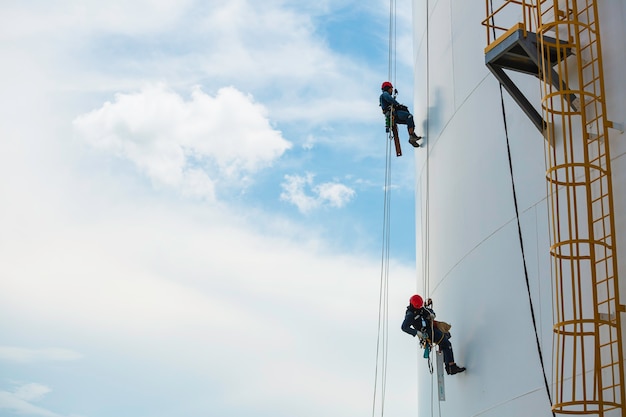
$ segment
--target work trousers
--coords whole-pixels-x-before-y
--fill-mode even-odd
[[[395,113],[395,122],[398,124],[402,124],[407,125],[407,129],[416,127],[415,126],[415,125],[412,114],[410,112],[402,110],[396,110]]]
[[[454,362],[454,356],[451,342],[450,341],[450,333],[443,333],[435,326],[433,330],[434,333],[433,338],[431,338],[432,343],[438,344],[440,349],[444,356],[444,361],[446,364]]]

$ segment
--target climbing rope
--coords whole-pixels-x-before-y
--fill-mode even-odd
[[[377,406],[377,400],[379,393],[379,381],[380,383],[380,417],[384,415],[387,373],[389,338],[389,325],[388,321],[389,305],[388,301],[389,289],[390,230],[391,196],[391,172],[392,150],[391,141],[392,129],[389,129],[386,144],[385,176],[384,185],[383,223],[379,296],[378,329],[374,390],[372,406],[372,417],[376,416]],[[396,43],[396,0],[390,0],[389,39],[389,55],[388,78],[390,82],[395,83],[396,61],[395,47]]]
[[[386,389],[386,380],[388,357],[388,343],[389,339],[388,328],[388,317],[389,305],[388,301],[389,287],[390,218],[391,192],[390,194],[391,168],[391,142],[386,140],[387,144],[384,195],[383,222],[381,260],[379,297],[378,328],[378,333],[376,355],[376,365],[374,389],[374,395],[372,409],[372,416],[375,417],[378,384],[379,380],[381,385],[380,390],[380,396],[381,400],[380,409],[380,413],[381,417],[384,415],[384,405]]]
[[[524,272],[530,310],[532,322],[534,330],[537,349],[542,371],[546,393],[552,408],[553,403],[550,392],[550,386],[548,382],[545,367],[538,329],[531,292],[525,252],[517,198],[509,137],[505,104],[502,84],[499,84],[501,103],[501,107],[503,123],[506,141],[509,166],[514,205],[517,224],[519,241]],[[493,15],[493,1],[490,0],[490,10],[493,32],[495,40],[495,23]],[[556,417],[555,411],[552,412],[553,417]]]
[[[422,286],[424,295],[426,299],[430,298],[430,284],[429,273],[430,269],[429,258],[429,251],[430,247],[429,236],[430,223],[429,216],[430,203],[429,198],[430,176],[429,171],[429,153],[427,150],[425,165],[426,176],[425,191],[425,201],[421,204],[424,210],[422,217],[422,226],[423,230],[422,237]],[[429,105],[430,101],[430,89],[429,40],[429,29],[428,0],[426,2],[426,110],[425,133],[426,138],[429,138],[429,118],[430,109]]]
[[[395,84],[396,74],[397,70],[396,59],[397,52],[396,51],[396,40],[397,36],[396,23],[396,0],[390,0],[389,19],[389,28],[388,63],[388,77],[394,86]]]
[[[430,264],[429,260],[430,242],[430,201],[429,197],[430,187],[430,170],[429,157],[430,153],[427,149],[425,164],[425,182],[422,183],[425,188],[424,192],[420,194],[421,199],[420,204],[423,210],[421,218],[422,230],[422,283],[423,293],[426,299],[430,298]],[[429,1],[426,0],[425,5],[426,27],[426,106],[425,137],[430,138],[430,66],[430,52]],[[432,361],[433,355],[438,355],[432,342],[429,347],[428,368],[431,376],[430,381],[431,390],[430,397],[431,416],[434,416],[434,401],[436,381],[435,383],[434,367]],[[439,401],[438,406],[439,415],[441,415],[441,405]],[[431,334],[435,335],[432,327],[431,327]]]
[[[502,114],[506,139],[507,149],[513,196],[518,232],[519,242],[520,246],[527,291],[528,295],[530,311],[535,335],[537,349],[542,370],[545,388],[551,407],[553,403],[550,392],[550,386],[548,382],[545,367],[538,330],[530,286],[530,282],[527,268],[522,231],[520,222],[519,211],[514,178],[512,160],[507,124],[503,90],[502,85],[500,85],[500,90]],[[554,410],[552,413],[555,416]]]

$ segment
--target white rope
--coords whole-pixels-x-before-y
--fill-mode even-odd
[[[380,395],[380,417],[384,416],[388,358],[389,336],[389,325],[388,320],[389,314],[389,268],[390,246],[391,180],[392,130],[391,128],[386,141],[386,162],[385,171],[384,194],[383,222],[381,260],[379,300],[378,333],[376,355],[376,363],[374,389],[372,409],[372,417],[376,416],[377,408],[377,399]],[[390,0],[389,41],[389,57],[388,78],[390,82],[395,83],[396,59],[395,47],[396,43],[396,5],[395,0]]]
[[[421,220],[422,228],[422,288],[425,300],[430,298],[430,261],[429,257],[430,247],[430,201],[429,197],[430,189],[430,173],[429,148],[426,149],[425,173],[425,182],[422,183],[424,187],[423,192],[420,196],[420,201],[422,212]],[[425,5],[426,27],[426,107],[425,135],[426,139],[425,143],[429,143],[430,138],[430,54],[429,1],[426,0]],[[431,385],[430,402],[431,416],[435,414],[433,397],[435,393],[435,376],[430,361],[429,364],[429,369],[431,376]],[[430,355],[436,354],[433,344],[430,347]],[[441,404],[439,403],[438,412],[441,416]],[[417,284],[419,288],[419,279],[417,279]]]

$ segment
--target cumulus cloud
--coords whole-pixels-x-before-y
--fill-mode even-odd
[[[30,65],[37,69],[36,74],[45,73],[44,82],[55,79],[50,88],[75,91],[119,91],[134,88],[140,82],[166,80],[171,85],[184,86],[200,83],[214,89],[226,85],[235,85],[247,92],[252,92],[271,109],[273,119],[283,122],[315,124],[342,121],[369,123],[380,116],[376,103],[377,87],[380,83],[380,71],[360,58],[335,52],[317,23],[326,13],[333,15],[334,10],[382,9],[351,0],[312,2],[274,0],[261,2],[249,0],[207,1],[138,0],[134,3],[117,0],[105,3],[62,0],[51,2],[28,0],[5,7],[0,14],[0,39],[12,41],[38,37],[36,44],[26,44],[28,63],[19,62],[15,76],[21,78]],[[90,71],[82,71],[86,64]],[[373,51],[381,45],[372,45]]]
[[[301,212],[306,213],[323,206],[339,208],[344,206],[355,196],[356,192],[352,189],[342,184],[335,182],[328,182],[317,185],[313,185],[314,179],[314,175],[308,172],[305,176],[291,175],[285,175],[285,181],[281,184],[283,191],[280,196],[281,200],[286,201],[297,206]],[[310,189],[310,194],[307,194],[307,189]]]
[[[373,62],[336,52],[317,23],[338,19],[337,9],[350,10],[365,4],[348,0],[308,2],[275,0],[189,1],[154,0],[91,2],[27,0],[2,7],[0,35],[9,48],[0,83],[8,92],[0,103],[9,118],[1,125],[0,168],[7,180],[1,183],[7,215],[1,216],[0,309],[4,318],[3,334],[62,342],[64,346],[81,346],[80,351],[4,347],[0,353],[8,377],[49,383],[54,392],[44,385],[0,386],[0,415],[57,416],[65,412],[45,402],[54,398],[56,404],[88,404],[92,409],[129,404],[136,414],[157,415],[159,410],[171,410],[170,415],[191,415],[189,403],[201,414],[234,415],[253,409],[268,415],[330,416],[366,414],[369,372],[362,371],[372,358],[379,269],[376,256],[348,256],[320,237],[324,222],[308,221],[298,225],[272,213],[263,213],[254,200],[241,211],[228,204],[188,204],[165,195],[137,196],[84,161],[85,153],[67,140],[66,122],[73,119],[76,136],[102,155],[114,155],[158,186],[203,199],[217,199],[225,186],[243,187],[283,156],[297,137],[306,138],[303,148],[315,150],[292,162],[317,164],[332,139],[334,153],[349,145],[342,132],[361,141],[369,134],[370,123],[381,121],[377,101],[380,72]],[[322,183],[312,175],[283,177],[282,199],[304,211],[346,207],[357,194],[338,179]],[[391,305],[400,305],[414,284],[414,268],[395,265],[394,277],[402,276]],[[407,351],[396,354],[400,371],[415,349],[406,342]],[[341,158],[339,179],[354,160]],[[374,56],[377,46],[364,37],[362,42]],[[358,14],[360,27],[370,27],[371,21]],[[348,395],[336,396],[339,386],[348,387]],[[49,158],[39,157],[51,148],[57,152]],[[131,395],[147,387],[148,397]],[[264,199],[277,197],[274,192],[261,192]],[[187,94],[195,83],[204,87]],[[4,342],[20,344],[15,337]]]
[[[36,349],[8,346],[0,346],[0,360],[3,360],[15,362],[24,362],[28,363],[46,361],[70,361],[82,358],[81,354],[72,350],[60,348],[50,348]]]
[[[0,391],[0,409],[4,409],[22,415],[28,415],[48,417],[61,417],[61,415],[48,410],[31,403],[41,400],[47,394],[52,391],[48,386],[36,383],[29,383],[17,386],[13,392],[7,391]]]
[[[244,186],[250,175],[268,167],[293,145],[270,125],[265,108],[246,95],[232,87],[221,88],[214,98],[195,87],[188,102],[162,84],[147,87],[137,93],[117,94],[113,102],[107,102],[100,108],[76,118],[73,123],[76,131],[85,141],[95,147],[130,161],[156,185],[174,188],[184,194],[214,200],[218,183],[223,182],[232,185]]]

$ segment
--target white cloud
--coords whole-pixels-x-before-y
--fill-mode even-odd
[[[345,206],[356,194],[354,190],[342,184],[334,182],[328,182],[313,186],[314,179],[314,175],[308,172],[306,176],[290,175],[285,175],[285,180],[281,185],[284,191],[280,195],[281,200],[286,201],[297,206],[301,212],[306,213],[323,206],[328,206],[338,208]],[[307,194],[308,188],[313,195]]]
[[[112,0],[105,2],[90,1],[76,2],[72,0],[59,0],[52,2],[41,0],[25,0],[3,6],[3,12],[0,16],[0,39],[12,39],[36,35],[65,34],[72,30],[75,34],[110,32],[133,34],[151,33],[164,30],[176,22],[191,3],[191,0],[174,1],[170,0],[137,0],[130,2],[123,0]]]
[[[310,5],[295,1],[258,1],[244,0],[198,2],[190,0],[181,2],[166,0],[127,2],[119,0],[104,3],[63,0],[52,2],[30,0],[16,3],[0,14],[0,38],[23,43],[21,47],[29,52],[28,62],[20,62],[16,67],[17,76],[25,69],[36,68],[55,80],[48,88],[64,91],[128,91],[147,81],[155,83],[165,80],[169,85],[181,89],[200,82],[209,92],[225,85],[233,85],[242,91],[253,92],[256,98],[264,102],[275,121],[314,124],[341,121],[367,123],[381,118],[376,102],[382,69],[387,68],[384,62],[379,69],[362,59],[333,51],[323,31],[316,27],[315,13],[333,13],[333,9],[365,7],[354,1],[332,2],[324,1]],[[28,41],[38,36],[36,43]]]
[[[0,84],[9,93],[0,98],[0,106],[8,116],[0,128],[1,191],[8,204],[0,205],[0,317],[5,343],[19,345],[29,338],[44,346],[77,346],[81,353],[57,348],[33,349],[6,346],[0,350],[9,377],[54,382],[54,402],[102,410],[112,403],[142,415],[249,415],[251,409],[266,415],[338,416],[366,414],[370,405],[379,267],[377,256],[350,256],[317,237],[322,223],[295,224],[272,213],[261,213],[255,200],[244,211],[227,204],[203,204],[146,192],[142,182],[110,165],[105,155],[116,155],[150,179],[155,185],[205,199],[216,198],[223,186],[245,187],[253,177],[284,156],[291,145],[270,121],[296,121],[308,143],[323,143],[308,123],[381,119],[376,103],[380,81],[375,69],[334,52],[316,32],[313,20],[301,8],[349,6],[350,0],[307,3],[283,0],[180,2],[155,0],[153,9],[143,0],[131,4],[116,0],[107,3],[26,1],[13,3],[20,13],[0,13],[2,39],[9,39]],[[283,197],[303,210],[346,206],[357,194],[337,180],[316,185],[314,176],[285,176]],[[0,391],[0,413],[59,417],[46,408],[45,385]],[[398,331],[391,336],[395,344],[389,367],[409,374],[398,379],[403,391],[416,380],[405,358],[414,358],[414,344]],[[414,268],[396,264],[390,269],[395,281],[391,305],[405,305],[406,292],[414,290]],[[77,135],[102,153],[86,150],[69,139],[73,117]],[[336,149],[349,141],[323,126]],[[405,408],[413,393],[401,396],[398,408]],[[350,133],[360,141],[364,124]],[[187,97],[188,85],[203,84]],[[29,35],[29,42],[13,40]]]
[[[28,363],[34,362],[57,361],[70,361],[82,358],[81,354],[72,350],[60,348],[45,348],[37,349],[9,346],[0,346],[0,360]]]
[[[311,184],[313,180],[313,174],[307,174],[307,177],[297,176],[285,175],[285,181],[281,185],[284,191],[280,195],[281,200],[289,202],[297,206],[300,211],[305,213],[319,206],[320,202],[315,198],[306,194],[305,189],[306,186]]]
[[[46,394],[52,391],[50,388],[44,385],[36,383],[29,383],[20,386],[16,389],[14,393],[15,397],[29,402],[41,400]]]
[[[31,404],[32,402],[41,400],[47,393],[51,392],[51,389],[43,385],[35,383],[28,383],[16,387],[15,391],[11,392],[7,391],[0,391],[0,409],[9,410],[17,414],[22,415],[49,417],[61,417],[61,415],[53,412],[41,407]]]
[[[220,89],[214,98],[195,88],[188,102],[181,97],[161,84],[144,88],[140,93],[117,94],[113,102],[107,102],[100,108],[75,119],[74,126],[79,135],[95,147],[129,160],[156,185],[175,188],[186,194],[214,200],[218,183],[224,182],[231,186],[243,186],[248,176],[268,167],[287,150],[291,148],[291,143],[285,140],[279,131],[272,128],[262,105],[255,103],[252,97],[230,87]]]
[[[15,317],[15,324],[5,323],[6,332],[39,330],[38,339],[55,341],[61,334],[66,344],[80,346],[86,357],[78,364],[58,364],[78,381],[97,375],[85,393],[92,404],[101,405],[101,393],[96,387],[119,386],[119,391],[107,392],[112,400],[124,403],[124,390],[132,392],[150,385],[151,397],[167,398],[168,408],[184,412],[184,403],[206,401],[201,410],[221,411],[215,415],[241,415],[251,406],[266,413],[304,416],[362,414],[367,412],[374,353],[379,266],[377,257],[355,257],[339,253],[328,254],[328,247],[313,235],[314,225],[296,229],[290,226],[272,227],[267,235],[256,232],[252,224],[281,220],[255,213],[223,212],[217,208],[167,202],[143,202],[120,193],[104,196],[106,201],[115,201],[115,209],[89,206],[90,197],[66,199],[63,193],[55,197],[66,203],[52,212],[49,221],[26,215],[0,219],[0,227],[10,222],[29,223],[30,228],[2,229],[11,233],[0,245],[3,255],[0,306],[0,315]],[[391,272],[396,279],[391,304],[403,306],[394,313],[401,320],[407,291],[413,291],[413,272],[404,266],[392,265]],[[160,415],[152,411],[153,400],[134,405],[145,414]],[[5,393],[3,399],[27,408],[23,400]],[[402,370],[412,352],[396,354]],[[65,381],[77,395],[83,395],[79,382]],[[342,385],[348,387],[349,397],[337,396],[335,391]],[[111,193],[94,186],[87,194]],[[81,213],[80,220],[64,213]],[[399,329],[393,336],[404,341]],[[415,347],[407,340],[407,348]],[[202,415],[200,411],[186,415]]]
[[[315,191],[319,196],[322,201],[327,201],[330,206],[340,208],[342,207],[353,198],[356,193],[354,190],[342,184],[336,183],[324,183],[315,187]]]

